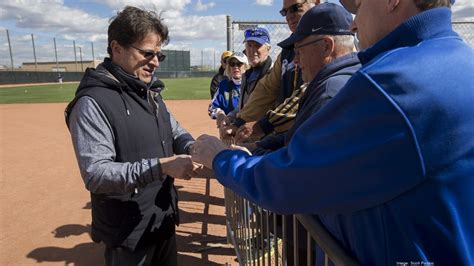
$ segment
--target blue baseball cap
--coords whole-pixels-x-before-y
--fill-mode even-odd
[[[311,35],[354,35],[350,29],[353,20],[352,15],[339,5],[331,3],[322,3],[312,8],[305,13],[300,20],[294,33],[288,38],[278,44],[281,48],[292,49],[295,43]]]
[[[270,44],[270,36],[268,32],[265,28],[257,27],[258,28],[253,28],[245,30],[244,35],[244,42],[250,41],[254,41],[262,45],[266,43]]]

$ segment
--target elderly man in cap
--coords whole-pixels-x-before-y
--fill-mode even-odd
[[[300,67],[303,80],[307,86],[300,87],[303,91],[298,112],[293,126],[284,134],[270,135],[256,143],[246,143],[242,145],[257,153],[264,153],[284,147],[291,139],[294,133],[311,115],[319,110],[335,96],[350,78],[360,67],[359,61],[355,53],[354,40],[353,34],[350,30],[352,15],[339,5],[331,3],[323,3],[307,11],[301,19],[296,30],[290,37],[278,44],[284,49],[295,51],[294,63]],[[288,216],[286,229],[288,242],[287,250],[288,265],[293,265],[293,229],[292,218]],[[307,261],[306,241],[306,231],[299,229],[299,249],[298,258],[300,265],[306,265]],[[315,256],[323,258],[325,256]]]
[[[338,93],[352,75],[360,66],[358,58],[353,51],[355,51],[353,33],[349,30],[353,19],[350,14],[340,6],[332,3],[324,3],[306,12],[299,23],[296,31],[290,37],[278,44],[281,48],[294,50],[296,54],[294,62],[301,67],[303,81],[309,85],[300,88],[307,91],[301,98],[298,112],[295,119],[295,124],[284,134],[270,135],[255,143],[249,143],[241,144],[252,150],[257,149],[257,154],[281,148],[289,141],[296,130],[305,120],[320,109]]]
[[[232,135],[235,131],[234,141],[246,141],[247,138],[252,139],[257,139],[273,132],[280,134],[286,131],[292,126],[298,107],[298,103],[303,91],[301,88],[303,82],[300,69],[294,62],[295,52],[290,49],[282,49],[281,53],[279,54],[271,71],[259,81],[247,104],[237,114],[237,118],[233,123]],[[302,16],[311,8],[320,3],[320,0],[282,0],[282,8],[279,13],[284,17],[291,32],[295,32],[298,23]]]
[[[272,60],[269,54],[271,48],[270,41],[270,36],[268,32],[265,28],[258,27],[254,29],[247,29],[244,33],[245,53],[248,59],[250,69],[245,74],[244,83],[241,92],[241,99],[239,105],[241,109],[246,104],[257,83],[270,69],[272,65]]]
[[[358,54],[362,67],[327,105],[309,118],[297,129],[287,147],[261,157],[252,157],[244,151],[229,150],[218,140],[209,136],[199,137],[194,158],[213,168],[218,180],[227,187],[266,208],[281,213],[297,213],[316,214],[332,235],[359,261],[364,265],[474,265],[474,122],[474,84],[471,77],[474,72],[474,51],[452,30],[450,0],[430,1],[406,0],[387,1],[371,0],[342,1],[356,15],[352,28],[357,34],[363,51]]]
[[[270,49],[271,49],[269,32],[264,28],[259,27],[247,29],[244,34],[245,53],[248,59],[250,67],[245,73],[242,79],[239,106],[224,119],[218,119],[217,123],[220,130],[220,136],[230,142],[234,131],[235,130],[233,125],[231,125],[235,120],[238,111],[244,107],[252,94],[259,80],[269,72],[272,66],[272,60],[269,54]]]

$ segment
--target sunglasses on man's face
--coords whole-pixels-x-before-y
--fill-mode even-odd
[[[159,62],[161,62],[165,60],[166,56],[160,51],[156,52],[147,50],[144,50],[140,48],[136,47],[132,45],[131,46],[131,47],[137,50],[148,60],[152,60],[155,56],[157,57]]]
[[[300,11],[301,8],[306,1],[302,3],[297,3],[287,8],[284,8],[279,11],[280,14],[284,17],[288,15],[288,13],[294,13]]]
[[[240,67],[244,64],[243,63],[238,61],[232,61],[228,63],[230,67],[236,67],[234,66]]]

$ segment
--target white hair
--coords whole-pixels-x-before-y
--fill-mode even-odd
[[[334,42],[337,47],[342,49],[346,49],[350,51],[355,51],[355,41],[354,36],[350,35],[329,35],[329,37],[333,38]]]

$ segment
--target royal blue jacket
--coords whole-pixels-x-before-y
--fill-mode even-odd
[[[336,95],[349,79],[360,67],[359,60],[354,52],[335,59],[331,62],[323,67],[308,85],[306,90],[300,101],[298,111],[293,125],[288,131],[283,134],[273,135],[268,135],[260,141],[256,142],[259,153],[273,151],[282,147],[289,142],[295,131],[309,117],[320,109]]]
[[[209,107],[208,113],[211,118],[216,120],[216,113],[218,109],[221,109],[226,115],[238,107],[240,92],[241,84],[236,84],[230,79],[223,79],[219,84],[218,89],[213,98]]]
[[[354,257],[364,265],[394,265],[398,262],[431,262],[435,265],[474,265],[474,84],[472,77],[474,70],[474,52],[451,28],[451,11],[447,8],[435,8],[411,17],[373,46],[359,54],[362,67],[329,103],[305,121],[294,134],[288,146],[263,156],[252,157],[241,151],[223,151],[214,158],[213,167],[220,182],[241,195],[275,212],[286,214],[298,213],[318,215],[327,228]]]

